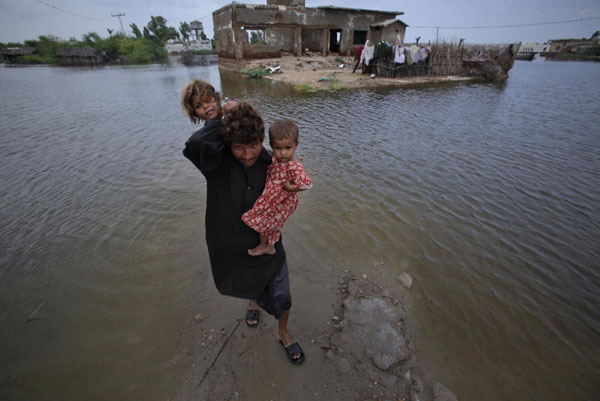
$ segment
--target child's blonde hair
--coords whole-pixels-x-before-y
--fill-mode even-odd
[[[197,124],[201,122],[201,120],[196,114],[194,107],[194,100],[197,96],[201,102],[207,102],[214,100],[220,103],[221,99],[219,93],[215,91],[214,87],[207,82],[195,79],[182,90],[181,104],[184,111],[193,123]]]
[[[292,121],[288,119],[278,120],[272,123],[269,128],[269,138],[271,142],[274,140],[289,139],[287,138],[294,140],[297,145],[299,142],[299,130],[296,124]]]

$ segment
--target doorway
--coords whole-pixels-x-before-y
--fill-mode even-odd
[[[341,45],[341,42],[342,30],[336,29],[330,29],[330,36],[329,51],[335,53],[339,53]]]

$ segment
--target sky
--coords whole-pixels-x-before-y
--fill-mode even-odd
[[[590,37],[595,31],[600,30],[600,0],[425,0],[406,2],[395,0],[371,0],[367,3],[356,0],[306,0],[306,7],[328,6],[404,12],[399,18],[408,25],[405,38],[406,42],[414,42],[416,37],[421,37],[421,42],[435,41],[437,33],[440,40],[453,41],[464,38],[467,43],[545,42],[551,39]],[[180,22],[201,21],[208,36],[213,37],[212,12],[232,2],[227,0],[130,0],[126,2],[113,0],[0,0],[0,42],[22,42],[28,39],[36,39],[41,35],[53,35],[66,40],[73,37],[79,40],[84,33],[95,32],[104,37],[108,36],[107,28],[116,31],[120,30],[119,19],[111,15],[124,14],[121,18],[126,33],[131,34],[130,24],[134,23],[141,29],[149,22],[151,16],[164,16],[171,27],[179,28]],[[460,29],[450,27],[465,27],[531,24],[590,18],[599,18],[583,21],[523,27]],[[239,3],[266,4],[266,0],[240,0]]]

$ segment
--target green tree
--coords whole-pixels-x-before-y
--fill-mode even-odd
[[[107,28],[107,32],[109,33],[109,37],[110,35],[111,37],[114,30],[112,29]]]
[[[202,40],[208,40],[208,38],[203,30],[200,32],[200,36]]]
[[[151,20],[147,25],[148,30],[152,35],[152,39],[157,41],[163,43],[170,39],[175,39],[178,37],[178,33],[176,29],[172,27],[167,26],[167,21],[164,17],[160,16],[151,16]]]
[[[251,31],[251,35],[250,42],[253,44],[263,44],[265,43],[264,38],[264,32],[262,31]]]
[[[140,30],[135,23],[131,23],[130,26],[133,32],[133,33],[137,39],[142,39],[143,37],[143,36]]]
[[[61,47],[66,47],[68,42],[61,41],[58,37],[51,35],[40,35],[37,40],[29,40],[25,41],[25,46],[34,48],[36,53],[33,58],[29,57],[36,63],[51,64],[56,64],[56,54]]]
[[[4,43],[0,42],[0,48],[17,47],[23,47],[23,44],[18,42],[12,42]]]
[[[191,31],[191,29],[188,23],[186,22],[180,22],[179,33],[180,31],[184,43],[188,41]]]
[[[117,59],[121,55],[120,51],[121,45],[120,47],[120,43],[124,38],[120,35],[114,35],[96,44],[96,48],[100,50],[105,51],[110,58],[111,59]]]
[[[89,32],[89,33],[82,35],[82,43],[87,47],[93,47],[102,41],[101,37],[95,32]]]

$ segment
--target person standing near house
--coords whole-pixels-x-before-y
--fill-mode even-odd
[[[355,64],[352,73],[356,73],[355,72],[361,60],[362,53],[364,48],[364,45],[361,45],[358,49],[356,54],[355,57]]]
[[[251,300],[246,315],[246,324],[250,327],[257,327],[259,320],[259,307],[278,319],[277,336],[292,363],[301,364],[305,358],[302,349],[289,332],[287,326],[291,305],[291,297],[286,256],[282,241],[275,243],[276,253],[257,256],[248,255],[248,250],[254,247],[259,240],[259,234],[246,225],[241,218],[242,214],[251,208],[264,190],[268,167],[271,162],[271,155],[261,146],[264,139],[264,125],[261,117],[254,107],[247,102],[227,103],[228,111],[224,118],[219,96],[211,85],[203,81],[195,80],[184,89],[181,102],[184,110],[193,123],[204,121],[206,125],[191,136],[186,143],[183,153],[201,172],[207,180],[206,239],[214,282],[220,294]]]

